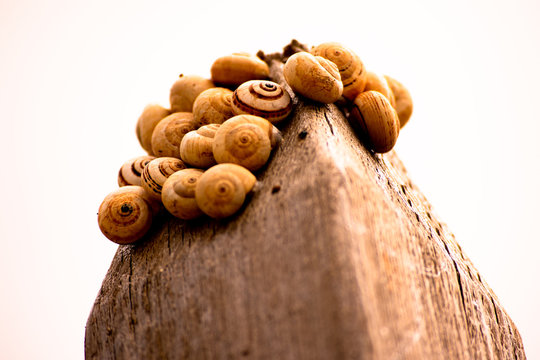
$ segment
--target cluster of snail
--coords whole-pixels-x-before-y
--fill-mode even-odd
[[[216,59],[211,68],[211,80],[193,75],[181,75],[170,90],[170,110],[155,104],[146,106],[137,122],[136,134],[141,146],[149,154],[129,160],[121,166],[118,176],[119,189],[108,195],[99,207],[98,216],[99,227],[107,238],[119,244],[131,244],[143,237],[150,228],[153,217],[164,208],[179,219],[190,220],[205,214],[213,218],[223,218],[233,215],[243,206],[246,196],[253,191],[257,180],[253,173],[266,165],[272,150],[281,142],[281,133],[275,125],[286,119],[293,110],[293,102],[287,90],[277,83],[267,80],[270,73],[267,63],[256,56],[244,53],[236,53]],[[287,83],[295,93],[319,102],[345,104],[351,123],[363,134],[369,147],[376,152],[387,152],[394,146],[400,129],[408,120],[412,111],[412,102],[408,91],[396,80],[365,71],[359,57],[346,47],[336,43],[326,43],[313,48],[311,52],[303,51],[290,56],[283,67],[283,74]]]

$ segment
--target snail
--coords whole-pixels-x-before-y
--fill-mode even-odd
[[[402,128],[409,120],[412,114],[413,108],[412,98],[409,92],[405,86],[400,82],[386,75],[384,76],[387,81],[389,86],[393,93],[395,98],[395,108],[399,118],[400,122],[400,128]]]
[[[152,135],[152,150],[156,157],[171,157],[180,158],[179,146],[185,134],[195,129],[192,112],[178,112],[170,115],[160,121],[155,128]]]
[[[264,119],[253,115],[238,115],[222,123],[214,136],[213,147],[213,154],[217,163],[233,163],[238,164],[252,171],[259,169],[266,163],[270,155],[271,149],[277,145],[281,138],[280,132],[271,123]]]
[[[151,160],[156,158],[152,156],[140,156],[129,160],[123,164],[119,171],[118,178],[118,185],[121,187],[130,185],[134,185],[141,186],[141,175],[144,168]]]
[[[161,195],[162,187],[166,179],[175,172],[186,168],[185,164],[179,159],[171,157],[159,157],[149,162],[147,166],[144,169],[141,178],[141,185],[148,193],[152,197],[157,200],[161,200]]]
[[[324,103],[333,103],[341,97],[343,90],[343,85],[340,78],[340,74],[336,65],[330,61],[322,57],[313,55],[307,52],[300,52],[289,57],[283,68],[283,72],[285,79],[294,92],[316,101]]]
[[[276,123],[286,118],[292,110],[292,103],[288,92],[283,89],[280,85],[272,81],[260,80],[252,80],[244,83],[235,90],[232,99],[232,106],[233,110],[236,115],[245,114],[249,114],[263,117],[272,123]]]
[[[364,136],[370,148],[377,153],[384,153],[390,151],[396,143],[399,132],[399,121],[397,113],[385,96],[376,91],[366,91],[358,95],[355,100],[350,115],[350,119],[353,126]]]
[[[196,99],[193,105],[193,115],[195,124],[197,128],[205,125],[214,123],[219,124],[232,117],[235,115],[232,108],[232,96],[233,92],[231,90],[224,88],[216,87],[203,91]]]
[[[136,129],[136,134],[140,144],[143,149],[150,155],[154,155],[152,149],[151,140],[153,131],[157,124],[164,118],[170,114],[170,110],[166,109],[159,105],[155,104],[151,104],[146,106],[143,111],[137,122]]]
[[[216,160],[214,158],[212,146],[215,134],[221,124],[210,124],[201,127],[198,129],[190,132],[185,135],[180,145],[180,157],[185,163],[198,168],[208,168],[216,164]]]
[[[146,191],[141,186],[124,186],[106,196],[99,208],[98,213],[98,225],[103,234],[110,240],[118,244],[130,244],[135,242],[144,236],[151,227],[152,219],[159,207],[153,199],[149,197]]]
[[[192,112],[194,102],[198,95],[205,90],[215,87],[212,81],[196,75],[185,75],[181,74],[178,79],[171,88],[170,93],[171,112]]]
[[[211,68],[211,79],[217,84],[225,86],[237,86],[249,80],[264,79],[268,78],[269,74],[269,68],[267,64],[256,56],[246,53],[233,53],[233,54],[218,58],[213,64]]]
[[[366,81],[366,74],[364,70],[364,66],[360,58],[353,51],[338,43],[334,42],[329,42],[318,45],[311,50],[312,55],[320,56],[329,60],[336,64],[340,74],[343,85],[343,96],[350,100],[354,100],[356,96],[364,90]]]
[[[195,190],[197,182],[203,173],[202,170],[190,168],[181,170],[174,173],[168,177],[163,186],[162,193],[162,202],[165,208],[174,216],[185,220],[193,219],[202,215],[203,213],[199,208],[195,199]]]
[[[364,91],[374,90],[379,92],[385,96],[389,101],[391,105],[395,108],[395,99],[394,94],[391,89],[385,77],[384,76],[372,71],[367,71],[367,78],[366,85]]]
[[[234,164],[218,164],[207,170],[198,180],[195,191],[195,199],[200,209],[206,214],[214,218],[222,218],[230,216],[237,212],[242,206],[246,196],[253,188],[256,183],[256,178],[250,171],[241,166]]]

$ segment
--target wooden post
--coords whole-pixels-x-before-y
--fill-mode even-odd
[[[296,98],[295,112],[283,127],[283,140],[266,167],[257,173],[260,187],[240,213],[229,219],[217,220],[207,218],[186,222],[165,215],[157,219],[150,233],[137,245],[119,247],[96,300],[86,326],[85,353],[87,359],[496,359],[525,359],[525,354],[519,332],[489,287],[462,250],[447,227],[437,218],[428,202],[409,178],[404,167],[394,152],[383,155],[373,154],[362,145],[336,105],[323,105]],[[280,56],[265,56],[272,69],[272,78],[283,84]]]

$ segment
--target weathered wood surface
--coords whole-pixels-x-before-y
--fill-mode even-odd
[[[267,166],[256,174],[261,185],[242,211],[231,219],[217,221],[208,218],[187,222],[167,216],[158,219],[144,241],[134,246],[120,246],[102,286],[87,323],[85,350],[87,359],[496,359],[525,359],[525,354],[518,330],[445,225],[438,220],[427,201],[410,179],[395,153],[375,155],[364,148],[336,106],[317,104],[299,100],[294,115],[283,128],[284,139]],[[279,65],[273,62],[273,77],[279,77]]]

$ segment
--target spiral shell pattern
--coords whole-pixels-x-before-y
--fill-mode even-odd
[[[343,82],[343,96],[351,100],[353,100],[360,92],[364,91],[366,80],[366,74],[364,66],[360,58],[350,49],[336,42],[327,42],[329,43],[324,43],[312,49],[311,52],[313,55],[320,56],[329,60],[336,64],[340,73],[342,84]]]
[[[280,85],[274,82],[262,80],[252,80],[244,83],[237,88],[233,95],[232,107],[235,115],[248,114],[259,116],[268,120],[272,123],[276,123],[286,118],[292,110],[292,102],[288,92],[283,89]]]
[[[145,166],[152,160],[156,158],[152,156],[140,156],[129,160],[123,164],[119,171],[118,178],[118,185],[121,187],[131,185],[141,186],[141,175]]]
[[[112,241],[119,244],[131,244],[143,237],[150,228],[152,222],[153,212],[151,204],[152,200],[148,199],[148,195],[142,187],[138,186],[124,186],[105,197],[98,210],[98,224],[100,229],[105,236]]]
[[[171,157],[161,157],[150,161],[143,171],[141,179],[142,181],[142,186],[148,193],[152,197],[158,200],[160,200],[163,185],[168,177],[177,171],[181,170],[186,168],[185,164],[179,159]]]
[[[179,148],[184,135],[195,129],[192,112],[178,112],[170,115],[160,121],[154,129],[152,137],[152,150],[156,157],[171,157],[180,158],[180,153]]]
[[[198,179],[200,178],[204,171],[197,169],[183,169],[172,174],[164,183],[162,191],[162,202],[166,209],[173,215],[181,219],[188,220],[201,216],[203,213],[198,206],[195,199],[195,191]]]
[[[196,99],[193,106],[193,114],[195,126],[198,128],[204,125],[215,123],[220,124],[235,115],[232,108],[232,98],[233,92],[229,89],[217,87],[203,91]]]
[[[200,128],[185,135],[180,146],[180,157],[185,163],[195,167],[206,169],[216,164],[216,160],[214,158],[212,146],[215,135],[221,124],[210,124],[200,127]]]

